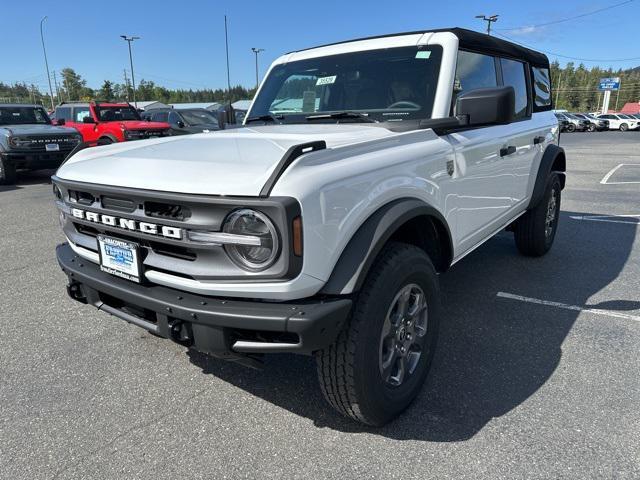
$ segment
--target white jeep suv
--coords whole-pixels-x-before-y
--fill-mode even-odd
[[[461,28],[407,33],[357,40],[288,53],[273,63],[247,115],[244,128],[96,147],[75,152],[53,177],[55,199],[67,242],[57,247],[57,258],[68,279],[69,296],[157,334],[221,358],[256,366],[264,353],[287,352],[315,355],[320,383],[327,401],[341,413],[366,424],[382,425],[403,411],[416,396],[431,366],[440,320],[438,276],[501,230],[513,231],[518,249],[525,255],[541,256],[550,249],[558,226],[561,192],[565,183],[565,153],[558,145],[558,123],[552,112],[548,57],[511,43]]]

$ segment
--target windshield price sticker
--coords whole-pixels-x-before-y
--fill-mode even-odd
[[[316,82],[316,86],[327,85],[335,83],[337,76],[333,75],[335,76],[319,77]]]

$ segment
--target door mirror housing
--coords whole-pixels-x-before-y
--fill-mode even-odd
[[[455,108],[455,116],[462,116],[467,117],[467,126],[479,126],[502,125],[512,123],[514,119],[515,105],[515,91],[513,87],[509,86],[504,87],[486,88],[474,89],[459,95],[456,101]]]
[[[92,124],[96,123],[94,119],[90,116],[87,116],[83,118],[83,122],[81,123],[88,124]]]

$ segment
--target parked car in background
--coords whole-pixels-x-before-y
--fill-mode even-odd
[[[164,122],[170,124],[170,133],[174,135],[193,134],[218,130],[219,126],[216,113],[203,108],[183,109],[178,110],[170,108],[157,108],[141,114],[144,120],[155,122]]]
[[[568,131],[568,129],[569,125],[573,125],[569,121],[563,114],[559,113],[555,113],[556,118],[557,118],[561,133],[562,132]]]
[[[81,135],[73,128],[54,126],[51,120],[42,106],[36,105],[14,104],[0,104],[0,184],[14,184],[16,179],[16,173],[18,169],[33,170],[48,168],[56,168],[61,164],[72,149],[82,141]]]
[[[570,123],[566,126],[566,132],[583,131],[587,131],[591,122],[577,117],[570,113],[566,112],[564,113],[556,112],[555,114],[557,118],[565,120]]]
[[[609,126],[610,130],[615,130],[626,131],[630,129],[636,129],[640,121],[636,119],[630,118],[625,118],[619,114],[600,114],[596,118],[605,119],[609,121]]]
[[[589,121],[590,123],[587,129],[590,132],[608,130],[609,128],[609,124],[608,120],[602,119],[597,118],[587,113],[574,113],[573,115],[581,119]]]
[[[636,117],[632,115],[628,114],[618,114],[618,116],[624,120],[630,120],[631,122],[635,122],[635,129],[630,123],[629,128],[632,129],[636,130],[640,129],[640,123]]]
[[[142,120],[138,111],[128,103],[112,103],[94,102],[86,103],[64,102],[57,106],[54,113],[55,121],[58,125],[67,125],[75,128],[81,133],[84,142],[95,142],[102,144],[167,136],[169,133],[170,127],[168,123],[160,122],[147,122]]]

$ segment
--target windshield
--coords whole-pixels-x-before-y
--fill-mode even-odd
[[[137,111],[132,106],[97,106],[95,109],[100,121],[116,121],[139,120],[141,119]]]
[[[26,106],[24,107],[0,107],[0,125],[34,124],[51,124],[51,121],[43,108],[39,107]]]
[[[213,113],[206,110],[181,110],[180,112],[184,120],[187,124],[192,126],[201,125],[216,125],[218,124],[216,116]]]
[[[427,119],[431,117],[442,52],[442,48],[438,46],[425,47],[403,47],[342,54],[301,60],[275,66],[263,84],[250,112],[250,118],[272,115],[286,123],[306,123],[310,116],[349,111],[363,114],[359,116],[341,117],[340,121],[362,121],[362,115],[369,119],[382,122]],[[337,121],[328,117],[327,121]]]

